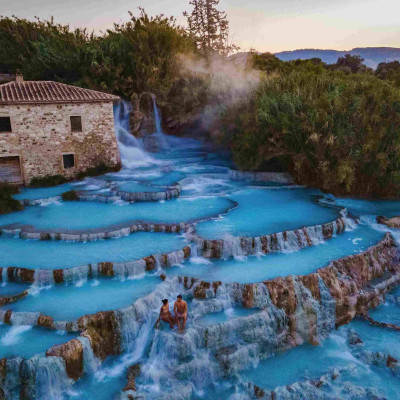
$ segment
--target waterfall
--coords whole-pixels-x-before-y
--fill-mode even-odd
[[[0,343],[0,344],[4,346],[8,346],[13,345],[19,342],[23,333],[27,331],[32,329],[32,325],[21,325],[19,326],[14,326],[9,329],[5,335],[1,338]]]
[[[170,148],[170,146],[168,143],[167,139],[163,133],[162,131],[161,118],[158,107],[157,106],[155,96],[152,97],[153,106],[153,110],[156,130],[153,135],[157,138],[159,145],[160,149],[166,150]]]
[[[87,373],[93,373],[98,370],[101,364],[101,360],[94,355],[89,338],[88,338],[84,336],[82,336],[78,337],[78,339],[82,344],[83,349],[84,367],[84,371]]]
[[[245,255],[242,249],[241,244],[241,238],[239,237],[235,237],[230,235],[226,235],[223,239],[223,243],[221,255],[222,258],[227,258],[231,256],[232,256],[236,259],[240,260],[244,260]]]
[[[140,165],[146,165],[154,162],[153,158],[143,150],[142,146],[139,140],[130,133],[129,118],[132,106],[129,102],[122,101],[114,107],[114,112],[115,128],[116,136],[123,166],[130,168]]]
[[[61,357],[53,357],[40,357],[37,362],[35,370],[36,374],[36,394],[35,398],[45,400],[54,400],[63,398],[63,392],[69,388],[73,381],[67,376],[65,362]]]
[[[161,121],[160,115],[156,102],[155,98],[154,96],[152,100],[153,102],[153,108],[155,123],[156,130],[155,133],[158,134],[162,134]]]

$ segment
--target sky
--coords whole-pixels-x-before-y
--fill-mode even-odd
[[[230,31],[233,42],[241,47],[241,51],[247,51],[252,48],[261,51],[275,52],[306,48],[349,50],[355,47],[400,47],[400,0],[220,0],[219,8],[227,12],[230,23]],[[85,27],[98,33],[112,27],[114,22],[123,22],[129,19],[128,11],[138,12],[138,6],[143,7],[149,15],[163,14],[175,16],[180,24],[185,24],[185,19],[182,15],[183,10],[191,11],[190,0],[27,0],[0,0],[0,15],[7,16],[15,15],[19,17],[31,19],[35,16],[42,18],[54,17],[56,22],[68,23],[73,27]]]

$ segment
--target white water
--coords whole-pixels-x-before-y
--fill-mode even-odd
[[[22,326],[17,326],[11,327],[9,331],[3,336],[0,342],[2,346],[9,346],[15,344],[20,340],[23,333],[33,328],[32,327],[31,325],[20,325]]]
[[[155,124],[156,131],[152,135],[156,136],[159,143],[159,145],[162,150],[166,150],[170,149],[170,146],[166,137],[163,133],[162,130],[161,119],[159,110],[157,106],[155,97],[154,96],[152,100],[153,102],[153,109]]]
[[[122,100],[116,107],[114,112],[115,118],[115,130],[121,157],[121,161],[124,167],[133,168],[139,166],[154,164],[154,160],[149,154],[144,151],[140,142],[136,137],[129,133],[129,115],[132,108],[131,103]]]
[[[238,351],[229,358],[229,368],[234,371],[258,362],[260,357],[259,344],[265,345],[267,351],[263,357],[274,352],[278,329],[283,326],[279,311],[274,311],[270,304],[265,303],[265,310],[254,316],[247,314],[234,319],[234,312],[241,300],[241,294],[234,285],[219,287],[214,294],[211,288],[206,294],[215,297],[193,300],[188,296],[189,318],[186,334],[182,335],[169,331],[168,326],[162,326],[160,330],[153,329],[162,298],[175,299],[177,294],[187,292],[179,285],[168,278],[157,290],[144,298],[139,299],[136,304],[118,312],[121,322],[122,356],[103,367],[94,355],[87,338],[79,338],[84,348],[84,371],[95,376],[96,386],[108,385],[111,378],[122,376],[128,366],[140,362],[142,366],[142,376],[138,383],[139,390],[149,394],[148,399],[161,397],[169,391],[169,399],[181,398],[188,388],[198,395],[211,400],[228,397],[213,393],[208,396],[204,391],[205,387],[222,380],[221,373],[213,356],[215,349],[227,345],[238,346]],[[129,134],[126,125],[130,116],[126,108],[116,117],[118,141],[121,151],[127,177],[142,173],[139,168],[131,171],[127,168],[145,165],[149,162],[161,164],[166,161],[156,161],[141,148],[141,141]],[[69,388],[69,381],[65,374],[62,360],[56,357],[47,357],[37,367],[38,399],[57,399],[62,391]],[[308,334],[306,312],[318,317],[318,330],[323,333],[334,326],[334,303],[327,300],[322,307],[308,295],[306,288],[295,286],[298,298],[305,297],[306,308],[299,302],[297,329],[305,338]],[[223,242],[222,258],[234,257],[238,260],[244,260],[239,269],[246,274],[246,281],[251,280],[252,272],[244,261],[247,254],[262,254],[261,239],[248,237],[243,242],[237,237],[226,235]],[[281,232],[278,236],[271,249],[271,237],[268,235],[268,251],[275,252],[293,253],[309,245],[302,229],[298,238],[293,231],[287,231],[286,240]],[[224,180],[207,177],[201,181],[196,177],[185,178],[184,190],[196,193],[192,200],[200,194],[207,195],[214,186],[225,186]],[[80,282],[74,286],[70,284],[70,289],[76,292],[88,275],[87,268],[75,268],[63,276],[66,282]],[[129,271],[122,265],[114,266],[117,277],[123,277],[135,273],[144,273],[144,262],[129,266]],[[195,319],[210,313],[217,313],[223,310],[228,318],[217,317],[209,327],[197,325]],[[313,245],[324,243],[323,233],[320,225],[305,229]],[[29,318],[29,323],[34,324],[39,313],[20,313],[12,316],[12,323],[23,323]],[[214,265],[213,261],[203,259],[193,244],[192,263]],[[154,100],[154,114],[156,122],[156,135],[163,139],[160,116]],[[257,307],[267,298],[264,286],[260,285],[255,292],[261,294],[255,299]],[[168,266],[180,264],[181,260],[177,253],[168,257]],[[21,333],[16,329],[5,342],[11,343]],[[264,258],[262,268],[271,268],[269,256]],[[48,282],[44,275],[36,274],[35,279],[39,282]],[[157,271],[161,270],[160,255],[156,255]],[[43,288],[35,287],[29,290],[40,295]],[[101,398],[94,395],[89,399],[110,399],[103,392]],[[232,273],[232,266],[222,281],[226,280]],[[209,333],[207,345],[204,341],[205,330]],[[322,291],[325,301],[329,294]],[[185,144],[180,144],[179,149],[185,149]],[[282,269],[281,275],[287,274],[287,270]],[[293,365],[287,364],[286,369],[292,369]],[[338,231],[334,223],[333,234]],[[176,151],[175,142],[169,139]],[[95,279],[92,284],[100,284]],[[92,395],[89,388],[85,390]]]

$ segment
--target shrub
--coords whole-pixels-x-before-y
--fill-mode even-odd
[[[62,197],[63,201],[75,201],[79,199],[75,190],[70,190],[72,191],[68,191],[62,194]]]
[[[34,187],[49,187],[58,185],[66,183],[68,180],[64,176],[60,175],[48,175],[44,177],[36,177],[31,180],[29,186]]]
[[[9,213],[15,211],[19,211],[23,209],[22,205],[19,201],[12,198],[12,194],[18,193],[18,188],[7,184],[0,183],[0,214],[4,214]]]
[[[228,132],[236,163],[243,169],[258,170],[267,160],[285,158],[288,162],[288,167],[299,183],[315,186],[338,195],[352,195],[374,197],[398,197],[400,193],[400,91],[392,85],[370,74],[347,74],[339,72],[325,71],[315,74],[304,71],[293,71],[286,75],[270,77],[263,82],[255,95],[252,103],[247,103],[239,115],[231,114],[234,121]]]
[[[109,166],[102,162],[103,163],[101,163],[94,167],[89,168],[86,170],[82,172],[77,175],[77,179],[81,180],[85,178],[86,177],[94,177],[106,174],[107,173],[113,172],[117,172],[121,169],[121,165]]]

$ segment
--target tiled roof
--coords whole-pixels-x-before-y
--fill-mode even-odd
[[[13,104],[58,103],[84,103],[101,102],[118,101],[119,97],[109,94],[97,91],[86,89],[52,81],[26,81],[18,82],[14,81],[0,85],[0,105]]]

